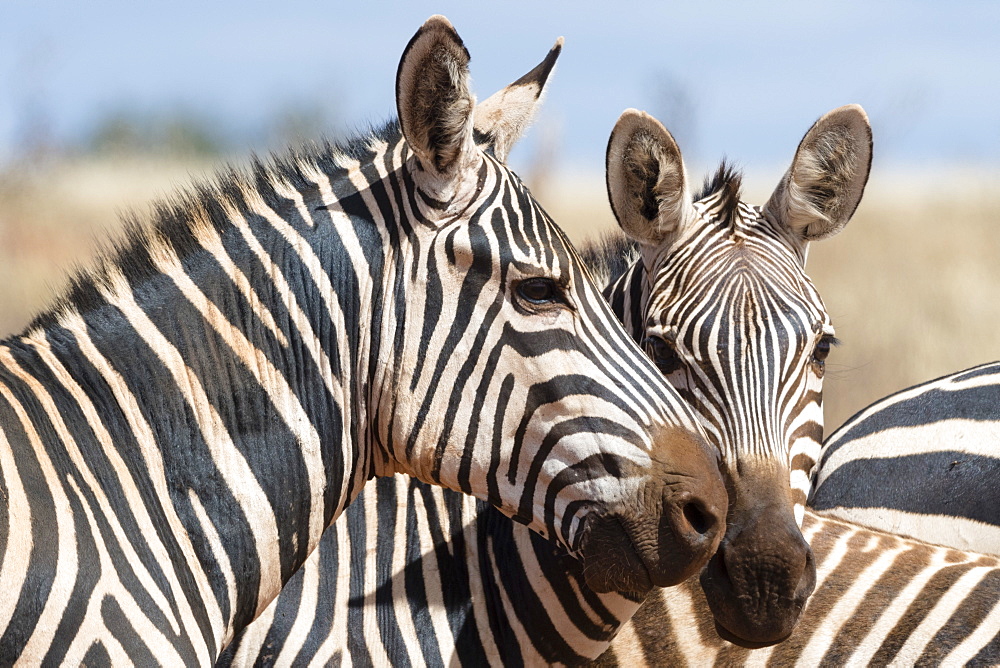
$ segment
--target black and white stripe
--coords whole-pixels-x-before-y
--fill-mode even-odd
[[[936,665],[993,665],[1000,661],[1000,562],[994,557],[928,545],[806,512],[803,530],[817,561],[817,588],[791,637],[772,647],[750,650],[720,639],[703,592],[694,580],[654,592],[641,604],[589,591],[574,561],[554,551],[552,546],[474,499],[405,479],[379,480],[375,495],[362,494],[363,503],[378,502],[378,508],[349,508],[345,517],[355,516],[355,523],[341,519],[323,538],[318,558],[311,559],[264,617],[248,629],[223,657],[225,665],[325,664],[335,660],[353,665],[533,665],[585,663],[610,643],[597,665],[912,665],[923,661]],[[385,521],[390,506],[407,531],[394,536],[390,552],[375,516]],[[336,558],[337,550],[353,549],[360,558],[349,565]]]
[[[639,608],[641,597],[595,592],[587,585],[579,562],[481,501],[402,476],[375,481],[324,535],[317,552],[291,580],[267,612],[236,639],[220,659],[220,665],[429,665],[518,665],[581,664],[606,650],[616,629]]]
[[[804,136],[784,177],[764,207],[751,206],[740,201],[740,175],[723,165],[698,194],[690,196],[681,152],[670,133],[652,117],[632,109],[624,113],[613,131],[608,148],[608,189],[613,210],[623,231],[638,244],[638,260],[605,291],[614,310],[676,388],[696,408],[711,441],[722,450],[730,501],[727,535],[701,578],[718,623],[736,638],[754,643],[778,641],[790,632],[813,585],[815,567],[799,529],[808,489],[808,474],[818,454],[823,431],[821,398],[826,356],[834,340],[831,320],[804,267],[809,242],[834,235],[848,223],[863,194],[871,162],[871,131],[864,111],[854,104],[828,112]],[[731,607],[721,602],[739,600]]]
[[[324,537],[319,556],[309,561],[265,616],[238,638],[223,658],[226,665],[326,663],[337,660],[354,664],[504,665],[579,664],[597,657],[640,604],[636,597],[596,593],[581,576],[579,564],[551,545],[507,521],[494,510],[452,493],[434,490],[414,481],[396,480],[367,490]],[[653,278],[647,271],[638,244],[622,236],[583,251],[597,276],[614,283],[609,293],[614,310],[638,342],[648,336],[647,323],[658,322],[670,296],[681,302],[702,303],[702,311],[724,314],[736,326],[744,322],[745,313],[726,305],[728,291],[707,292],[699,282],[680,280],[682,261],[665,261]],[[764,294],[792,293],[784,299],[809,304],[812,318],[826,317],[819,298],[803,273],[796,247],[754,208],[739,203],[738,231],[760,256],[777,255],[773,260],[757,259],[764,269],[749,272]],[[696,199],[695,209],[706,212],[699,248],[692,242],[662,251],[665,259],[675,252],[702,264],[731,248],[733,232],[719,223],[717,202],[736,177],[726,170]],[[707,411],[706,421],[721,410],[743,413],[750,421],[758,405],[736,393],[729,404],[716,409],[688,391],[687,398]],[[761,454],[788,462],[787,448]],[[804,374],[782,378],[785,383],[812,383]],[[755,332],[767,344],[771,335],[758,320]],[[729,455],[737,460],[753,456],[734,449]],[[779,323],[794,328],[787,313]],[[761,561],[766,564],[770,554],[762,549]],[[788,497],[787,468],[783,486]]]
[[[810,497],[810,505],[826,514],[875,528],[965,550],[1000,555],[1000,495],[996,493],[1000,470],[1000,362],[991,362],[902,390],[861,410],[827,438],[814,474],[815,486]]]
[[[1000,561],[994,557],[924,544],[818,515],[809,510],[802,526],[817,559],[817,588],[792,635],[783,642],[767,648],[747,649],[721,640],[716,633],[703,592],[691,583],[654,592],[614,639],[611,649],[595,665],[652,666],[774,666],[997,665],[1000,661]]]
[[[698,569],[719,543],[725,494],[714,451],[699,437],[697,419],[618,324],[571,246],[501,159],[533,111],[559,47],[534,71],[483,104],[484,121],[468,88],[468,54],[448,21],[434,16],[418,31],[404,53],[396,83],[400,121],[343,146],[328,146],[235,172],[161,206],[92,270],[78,276],[70,293],[22,334],[0,343],[0,566],[0,663],[209,664],[234,636],[264,610],[371,476],[407,472],[423,480],[479,496],[583,558],[601,586],[643,591]],[[701,532],[670,519],[698,514]],[[618,551],[607,551],[594,537],[618,536]]]

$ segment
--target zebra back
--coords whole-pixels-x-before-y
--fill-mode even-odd
[[[859,411],[826,439],[815,471],[810,505],[828,515],[937,544],[992,554],[1000,554],[1000,498],[995,492],[1000,469],[1000,362],[990,362],[902,390]]]
[[[802,529],[813,548],[817,564],[817,588],[792,635],[782,643],[761,649],[749,649],[725,642],[717,636],[703,592],[691,583],[653,593],[614,639],[611,649],[595,663],[599,665],[692,665],[801,666],[884,665],[995,665],[1000,659],[1000,562],[995,557],[929,545],[857,526],[807,511]]]

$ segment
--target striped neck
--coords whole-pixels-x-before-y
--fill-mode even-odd
[[[390,184],[364,182],[364,164],[391,163],[391,142],[378,135],[363,146],[348,147],[363,160],[347,155],[300,157],[268,167],[257,164],[248,176],[232,173],[222,177],[218,185],[159,210],[151,224],[133,228],[128,245],[76,279],[71,293],[21,335],[0,348],[3,364],[38,397],[28,405],[36,415],[84,415],[60,437],[66,455],[52,459],[57,474],[73,478],[83,494],[109,498],[109,515],[130,513],[143,531],[131,539],[153,554],[168,553],[187,564],[179,579],[196,582],[200,595],[192,604],[207,646],[218,648],[265,608],[317,544],[324,528],[348,505],[372,473],[372,440],[366,401],[377,358],[384,273],[404,250],[406,236],[389,224],[375,222],[363,198],[385,192]],[[116,507],[116,499],[127,500],[128,511]]]

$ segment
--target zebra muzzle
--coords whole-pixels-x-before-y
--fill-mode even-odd
[[[757,476],[749,476],[749,480],[740,481],[741,492],[737,508],[730,511],[728,534],[701,575],[701,584],[719,632],[724,639],[747,648],[758,648],[782,641],[791,634],[816,583],[816,571],[813,554],[795,522],[790,504],[785,501],[768,501],[767,495],[751,493],[750,488],[767,489],[766,485]],[[782,470],[783,479],[787,481],[787,474]]]
[[[677,585],[701,570],[715,552],[725,532],[726,493],[720,475],[717,480],[711,476],[666,481],[662,478],[651,480],[641,498],[642,503],[589,518],[580,551],[587,585],[598,592],[615,591],[626,594],[645,595],[651,588]]]

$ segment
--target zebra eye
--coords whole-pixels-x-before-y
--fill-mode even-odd
[[[816,345],[813,351],[812,356],[813,361],[820,365],[823,365],[828,357],[832,347],[838,344],[839,342],[834,336],[823,336]]]
[[[519,297],[532,304],[538,305],[559,302],[560,300],[561,292],[558,286],[554,280],[549,278],[531,278],[520,282],[516,288],[516,292]]]
[[[651,358],[663,374],[668,375],[680,369],[682,364],[680,359],[672,345],[662,338],[658,336],[650,336],[645,339],[644,343],[647,353]]]

